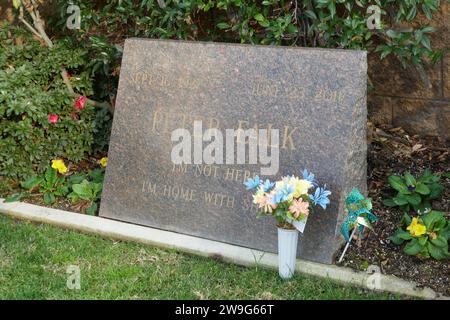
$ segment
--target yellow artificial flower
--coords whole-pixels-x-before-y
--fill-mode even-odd
[[[56,160],[52,160],[52,165],[51,167],[55,169],[61,174],[63,174],[67,172],[68,170],[66,166],[65,165],[63,160],[58,159]]]
[[[296,177],[291,177],[289,180],[289,184],[293,185],[294,187],[294,192],[293,194],[294,198],[298,198],[302,195],[307,194],[309,189],[313,186],[312,183],[307,180],[303,179],[300,179]]]
[[[419,223],[417,218],[413,218],[411,223],[407,228],[407,229],[410,233],[412,236],[417,237],[422,235],[426,233],[426,226],[422,224]]]
[[[284,177],[283,179],[276,182],[275,185],[275,189],[282,189],[285,185],[285,181],[287,181],[286,177],[285,179]]]
[[[101,166],[105,167],[107,166],[108,158],[106,157],[102,157],[104,158],[101,158],[100,162]]]
[[[254,196],[253,194],[253,203],[255,204],[259,204],[261,200],[265,195],[265,193],[263,189],[264,188],[259,187],[256,192]]]

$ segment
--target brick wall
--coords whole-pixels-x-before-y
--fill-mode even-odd
[[[445,139],[450,139],[450,5],[447,1],[443,3],[441,11],[433,16],[431,25],[438,29],[431,37],[433,48],[448,49],[443,60],[434,66],[424,66],[426,77],[422,78],[414,67],[402,68],[398,60],[393,57],[389,57],[381,61],[374,55],[369,57],[369,76],[374,86],[374,91],[370,92],[368,97],[369,119],[376,124],[391,124],[395,126],[401,126],[409,132],[415,134],[440,136]]]

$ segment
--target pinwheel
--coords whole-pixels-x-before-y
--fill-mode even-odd
[[[361,193],[358,188],[354,188],[350,193],[346,199],[346,210],[348,214],[341,227],[341,233],[345,239],[347,243],[341,256],[338,262],[341,262],[346,252],[353,237],[357,230],[359,230],[359,236],[361,239],[365,227],[372,229],[372,224],[379,219],[371,212],[372,207],[372,203],[370,198],[365,198]],[[353,230],[350,236],[350,229],[354,229]]]

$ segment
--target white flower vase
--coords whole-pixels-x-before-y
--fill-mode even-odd
[[[294,229],[288,229],[278,228],[278,255],[279,273],[280,277],[284,279],[288,279],[292,277],[295,270],[298,239],[298,230]]]

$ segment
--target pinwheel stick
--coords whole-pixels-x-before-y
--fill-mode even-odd
[[[353,229],[353,230],[350,236],[349,240],[346,245],[343,252],[340,257],[338,261],[339,264],[342,261],[345,254],[355,233],[357,229],[357,227],[356,225]]]

